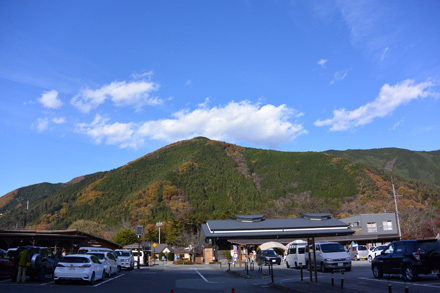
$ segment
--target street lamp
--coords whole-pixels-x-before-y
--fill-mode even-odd
[[[162,222],[157,222],[156,225],[159,229],[159,245],[161,243],[160,236],[160,227],[162,226]]]

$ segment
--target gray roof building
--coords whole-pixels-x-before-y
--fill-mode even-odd
[[[281,219],[264,219],[264,215],[241,215],[235,216],[235,219],[221,220],[209,220],[201,226],[201,241],[216,244],[220,246],[228,245],[227,241],[233,239],[272,239],[295,238],[301,238],[329,236],[344,236],[353,234],[354,232],[347,223],[341,221],[331,217],[327,214],[321,213],[303,214],[301,218]]]

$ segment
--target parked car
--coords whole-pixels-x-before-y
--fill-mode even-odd
[[[384,274],[402,274],[407,281],[415,281],[420,274],[437,274],[440,278],[440,241],[435,239],[430,239],[428,240],[416,240],[396,241],[387,246],[372,262],[372,271],[375,278],[382,278]]]
[[[132,252],[134,259],[134,264],[136,267],[139,260],[139,262],[140,267],[142,265],[148,265],[148,255],[147,251],[140,250],[142,251],[133,250]]]
[[[386,245],[375,246],[371,251],[370,249],[368,257],[369,262],[373,262],[372,261],[376,256],[381,254],[381,252],[388,246]]]
[[[281,264],[281,258],[274,250],[270,249],[268,250],[261,250],[257,251],[256,261],[259,266],[262,265],[276,264],[279,265]]]
[[[134,266],[134,258],[131,250],[115,250],[115,252],[117,256],[121,263],[121,267],[126,269],[133,270]]]
[[[112,252],[88,252],[87,254],[89,255],[93,255],[98,258],[101,263],[103,263],[104,267],[104,277],[109,277],[114,274],[117,274],[119,271],[117,264],[117,262]]]
[[[100,247],[80,247],[78,251],[78,254],[86,254],[90,252],[108,252],[112,253],[117,263],[117,272],[119,273],[121,271],[122,267],[121,261],[115,251],[112,250],[112,249]]]
[[[345,269],[345,271],[350,271],[352,266],[351,260],[350,256],[343,246],[339,243],[335,242],[321,242],[315,243],[316,263],[322,272],[330,270],[339,269]],[[314,265],[313,250],[310,252],[311,256],[311,260],[312,268]],[[306,266],[309,267],[308,253],[305,254],[306,262]]]
[[[363,245],[355,245],[357,246],[352,246],[349,251],[349,254],[352,260],[356,260],[358,261],[362,259],[365,260],[367,260],[369,252],[367,246]]]
[[[30,277],[32,280],[36,280],[41,282],[45,280],[46,274],[50,274],[52,275],[58,262],[57,258],[55,257],[50,249],[46,247],[28,246],[23,246],[12,252],[14,253],[14,271],[11,277],[12,281],[16,281],[18,272],[18,262],[17,257],[20,252],[25,249],[27,250],[27,257],[31,263],[30,267],[26,271],[26,275]]]
[[[0,277],[8,277],[12,278],[13,276],[14,266],[13,261],[10,255],[9,256],[6,250],[0,249]]]
[[[99,261],[97,257],[93,255],[81,254],[75,254],[71,255],[64,256],[57,266],[54,272],[54,280],[56,284],[60,284],[63,281],[73,281],[77,280],[90,282],[90,284],[94,284],[96,280],[104,278],[104,265]]]
[[[305,253],[307,244],[308,243],[302,240],[295,240],[289,247],[286,258],[285,259],[287,268],[293,266],[297,269],[301,263],[301,266],[305,266]]]

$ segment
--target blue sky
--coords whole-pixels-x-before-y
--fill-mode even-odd
[[[66,182],[77,176],[113,169],[170,143],[199,135],[244,146],[287,151],[318,151],[392,147],[430,151],[440,149],[440,17],[440,1],[101,1],[34,1],[0,0],[0,119],[1,147],[0,196],[19,187],[42,182]]]

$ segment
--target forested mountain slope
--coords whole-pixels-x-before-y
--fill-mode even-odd
[[[194,232],[205,219],[217,219],[229,217],[235,214],[265,214],[266,218],[287,217],[296,217],[305,212],[329,212],[336,218],[363,213],[395,212],[395,208],[392,196],[392,178],[399,194],[405,195],[399,201],[403,231],[409,233],[419,230],[423,235],[433,233],[438,230],[437,218],[440,205],[440,187],[431,183],[411,179],[384,169],[379,163],[375,164],[359,159],[353,159],[343,153],[331,151],[323,153],[313,152],[285,152],[248,148],[200,137],[169,145],[116,169],[89,175],[67,185],[43,184],[19,189],[0,198],[0,228],[11,228],[22,225],[24,214],[23,204],[29,199],[31,203],[26,221],[32,228],[45,229],[64,229],[77,220],[86,219],[111,227],[128,222],[132,227],[139,224],[152,228],[157,221],[164,221],[164,235],[171,243],[181,231]],[[378,154],[369,156],[370,160],[376,157],[380,163],[391,156]],[[438,164],[432,159],[433,166],[437,168]],[[419,173],[411,169],[408,174]],[[419,229],[422,223],[427,229]]]

